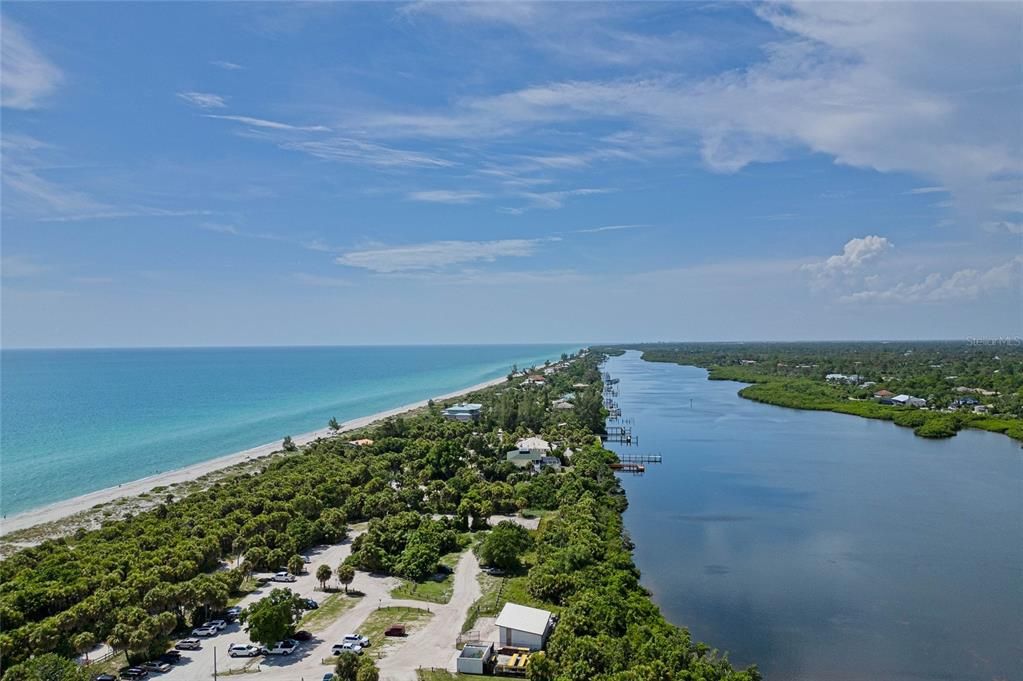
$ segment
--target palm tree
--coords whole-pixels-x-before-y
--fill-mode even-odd
[[[337,577],[340,583],[344,585],[346,595],[348,592],[348,586],[353,582],[355,575],[355,571],[352,565],[342,564],[337,568]]]
[[[325,590],[325,584],[331,577],[333,573],[331,567],[325,564],[321,564],[318,568],[316,574],[316,579],[321,583],[321,590]]]

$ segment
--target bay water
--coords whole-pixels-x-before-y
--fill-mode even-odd
[[[625,516],[643,581],[668,619],[743,665],[756,662],[768,680],[796,681],[1023,680],[1023,452],[1019,443],[999,434],[965,430],[951,439],[927,440],[891,423],[832,413],[795,410],[745,400],[737,395],[741,383],[708,380],[704,369],[643,361],[636,352],[609,359],[605,369],[620,380],[618,401],[639,440],[634,446],[610,445],[622,454],[661,453],[664,463],[648,465],[644,476],[622,475],[630,504]]]

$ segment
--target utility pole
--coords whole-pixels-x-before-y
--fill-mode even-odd
[[[214,681],[216,681],[217,677],[217,650],[214,645],[213,652],[213,677]]]

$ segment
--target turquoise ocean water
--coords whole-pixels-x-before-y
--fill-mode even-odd
[[[463,388],[507,374],[514,363],[523,367],[578,350],[578,345],[494,345],[486,346],[432,346],[54,350],[5,350],[0,353],[0,513],[12,514],[140,478],[178,468],[323,427],[332,415],[342,422]]]

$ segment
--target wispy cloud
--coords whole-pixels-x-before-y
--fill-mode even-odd
[[[450,204],[465,204],[477,201],[488,196],[483,192],[471,190],[425,190],[423,191],[414,191],[407,194],[406,198],[413,201]]]
[[[246,116],[234,115],[205,114],[206,117],[216,119],[227,120],[258,128],[262,128],[283,131],[312,132],[329,132],[330,128],[320,125],[308,125],[310,126],[297,125],[266,119]]]
[[[525,199],[528,204],[521,206],[501,207],[499,211],[509,214],[521,214],[531,209],[558,209],[563,207],[565,202],[568,198],[605,194],[617,191],[610,188],[577,188],[577,189],[543,192],[523,191],[515,193],[514,196]]]
[[[936,193],[947,193],[948,191],[945,187],[937,186],[926,186],[912,189],[904,193],[911,195],[918,195]]]
[[[209,63],[222,69],[229,71],[241,70],[245,67],[241,65],[234,62],[223,60],[214,60]]]
[[[345,137],[335,137],[323,140],[287,141],[279,143],[280,148],[304,152],[321,159],[340,162],[366,164],[384,167],[450,167],[456,165],[454,162],[419,152],[396,148]]]
[[[5,15],[0,20],[0,84],[0,101],[3,107],[27,110],[39,108],[48,97],[53,94],[63,78],[61,70],[46,58],[33,44],[28,34],[20,25]]]
[[[482,261],[491,262],[507,257],[525,257],[533,255],[542,243],[553,239],[508,239],[487,241],[466,241],[446,240],[401,246],[384,246],[347,252],[336,259],[337,264],[364,269],[379,273],[390,273],[421,270],[436,270],[463,263]]]
[[[211,93],[205,93],[193,91],[181,92],[177,93],[177,97],[190,104],[199,108],[208,109],[226,108],[227,105],[225,97]]]
[[[650,226],[645,224],[622,224],[620,225],[610,225],[598,227],[575,230],[576,233],[596,233],[644,228]]]

